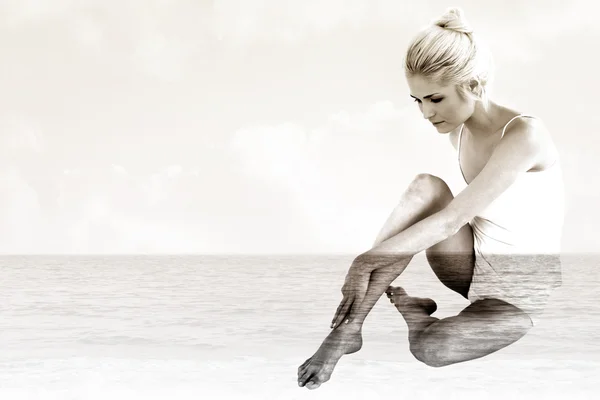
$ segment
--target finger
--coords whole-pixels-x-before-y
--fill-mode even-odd
[[[346,296],[345,296],[340,303],[332,319],[331,326],[333,328],[335,322],[339,316],[346,303],[348,299]]]
[[[348,300],[350,301],[347,301],[340,313],[336,319],[333,325],[334,328],[340,325],[346,318],[349,310],[352,306],[354,302],[353,300]]]
[[[357,306],[357,302],[355,301],[348,311],[346,317],[345,322],[348,323],[353,319]]]
[[[350,310],[348,311],[347,316],[347,322],[351,322],[355,317],[359,310],[361,305],[364,298],[364,296],[360,296],[355,299]]]
[[[336,327],[340,319],[344,318],[345,315],[349,306],[347,302],[344,302],[344,304],[339,306],[341,307],[340,308],[336,313],[333,319],[330,327],[332,329]]]
[[[351,307],[353,303],[353,297],[347,296],[344,303],[336,317],[332,325],[334,328],[340,325],[347,315],[349,310]]]

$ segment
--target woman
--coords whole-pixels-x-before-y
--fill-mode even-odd
[[[457,152],[457,162],[467,187],[455,197],[442,179],[426,174],[418,175],[403,194],[399,204],[385,223],[372,249],[356,257],[348,272],[342,291],[343,299],[334,316],[331,332],[314,355],[298,368],[298,384],[313,389],[327,381],[341,356],[358,351],[362,344],[361,329],[366,316],[384,292],[403,316],[408,326],[410,350],[417,360],[431,366],[438,367],[483,357],[514,343],[526,334],[543,310],[552,289],[560,285],[560,244],[564,210],[562,176],[557,151],[548,132],[539,120],[492,102],[486,95],[490,78],[491,61],[467,24],[459,9],[453,8],[416,36],[406,53],[405,72],[410,92],[422,113],[439,133],[448,135]],[[425,250],[430,265],[441,282],[470,301],[470,305],[456,316],[440,319],[430,316],[437,308],[433,300],[408,296],[402,288],[388,286],[403,272],[413,255]]]

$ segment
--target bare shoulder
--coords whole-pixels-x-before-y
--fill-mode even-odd
[[[551,139],[549,132],[543,121],[537,117],[522,117],[516,118],[506,127],[505,133],[505,137],[510,137],[516,135],[520,135],[530,140],[533,139],[542,141],[547,139]]]
[[[536,154],[536,160],[534,169],[542,168],[546,165],[552,164],[558,156],[558,153],[548,129],[540,118],[528,118],[521,117],[514,120],[507,126],[502,141],[507,142],[514,146],[521,146],[529,148],[531,152]]]

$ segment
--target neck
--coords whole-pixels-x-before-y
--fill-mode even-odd
[[[477,102],[473,114],[466,120],[464,124],[472,136],[485,137],[495,134],[500,128],[498,126],[498,121],[502,119],[501,117],[503,113],[504,108],[495,103],[490,101],[489,106],[487,110],[484,108],[482,103]]]

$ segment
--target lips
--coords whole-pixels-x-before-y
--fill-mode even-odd
[[[441,121],[437,122],[432,122],[433,125],[437,125],[442,123],[445,121]]]

